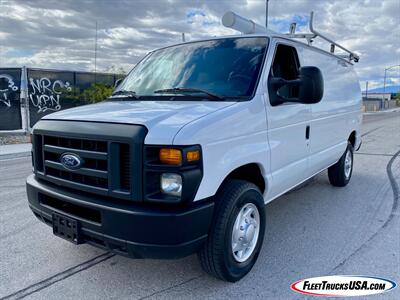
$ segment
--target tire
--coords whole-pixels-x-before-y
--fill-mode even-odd
[[[227,180],[217,193],[215,197],[216,205],[212,224],[207,241],[198,253],[199,260],[204,271],[216,278],[231,282],[235,282],[241,279],[251,270],[257,259],[263,242],[265,229],[265,206],[263,197],[257,186],[246,181],[240,180]],[[242,242],[235,243],[235,246],[246,247],[242,252],[238,251],[233,252],[234,245],[233,240],[239,241],[241,236]],[[254,241],[247,246],[243,246],[248,241]],[[243,212],[242,218],[238,217],[239,212]],[[258,212],[258,225],[256,225],[257,214]],[[242,254],[242,262],[238,257]],[[236,229],[234,232],[234,225]],[[258,229],[258,236],[256,233]]]
[[[343,187],[347,185],[350,181],[353,169],[353,147],[349,141],[345,152],[337,163],[328,168],[328,175],[330,183],[334,186],[339,187]]]

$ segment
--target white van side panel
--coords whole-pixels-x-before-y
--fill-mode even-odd
[[[178,132],[173,141],[173,145],[187,145],[200,144],[202,148],[203,162],[203,176],[202,181],[196,195],[195,200],[200,200],[215,195],[222,182],[232,171],[241,166],[251,163],[256,163],[260,168],[267,187],[271,178],[266,174],[270,174],[269,165],[269,150],[265,109],[262,95],[257,95],[250,101],[239,102],[234,105],[230,106],[187,124]]]
[[[322,71],[324,82],[324,94],[323,98],[319,103],[311,105],[310,140],[310,155],[309,164],[310,172],[314,173],[328,167],[338,161],[341,156],[345,151],[350,134],[354,131],[359,134],[362,119],[361,106],[361,94],[358,79],[353,69],[353,66],[333,56],[311,48],[306,46],[299,46],[302,48],[300,58],[301,62],[301,66],[316,66]]]
[[[295,186],[310,176],[308,168],[309,150],[309,143],[306,137],[306,128],[309,124],[311,117],[311,109],[310,105],[298,103],[286,103],[276,106],[271,106],[268,93],[268,77],[276,49],[277,44],[283,44],[297,48],[297,43],[289,40],[279,39],[274,39],[271,43],[271,48],[266,66],[265,65],[264,90],[266,101],[266,105],[268,128],[268,136],[271,150],[271,169],[272,183],[265,201],[268,202]]]

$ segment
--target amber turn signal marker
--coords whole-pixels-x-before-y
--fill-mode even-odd
[[[186,157],[188,162],[197,161],[200,159],[200,151],[198,150],[194,150],[196,151],[188,151]]]
[[[182,162],[182,155],[181,150],[176,149],[162,148],[161,150],[160,148],[159,157],[160,161],[162,164],[173,165],[180,165]]]

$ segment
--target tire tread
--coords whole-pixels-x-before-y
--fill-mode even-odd
[[[351,173],[349,178],[347,180],[346,178],[343,169],[344,171],[345,158],[347,151],[351,151],[353,154],[353,149],[352,145],[349,141],[345,152],[337,163],[328,168],[328,177],[331,184],[336,187],[343,187],[347,185],[351,177]]]
[[[233,179],[225,182],[216,195],[216,204],[214,216],[219,216],[218,218],[214,217],[212,224],[212,228],[210,231],[209,238],[198,254],[201,266],[205,272],[220,279],[230,281],[235,281],[222,269],[223,261],[222,263],[224,248],[224,237],[226,224],[234,207],[236,199],[239,198],[242,193],[250,189],[256,189],[259,193],[259,189],[253,184],[243,180]]]

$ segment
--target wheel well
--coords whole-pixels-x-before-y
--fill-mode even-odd
[[[352,144],[353,148],[355,147],[356,137],[356,133],[354,130],[350,135],[348,139],[348,141]]]
[[[230,179],[239,179],[248,181],[255,184],[260,190],[263,194],[265,190],[265,181],[263,176],[262,175],[260,167],[255,163],[251,163],[251,164],[244,165],[232,171],[225,179],[225,180]]]

